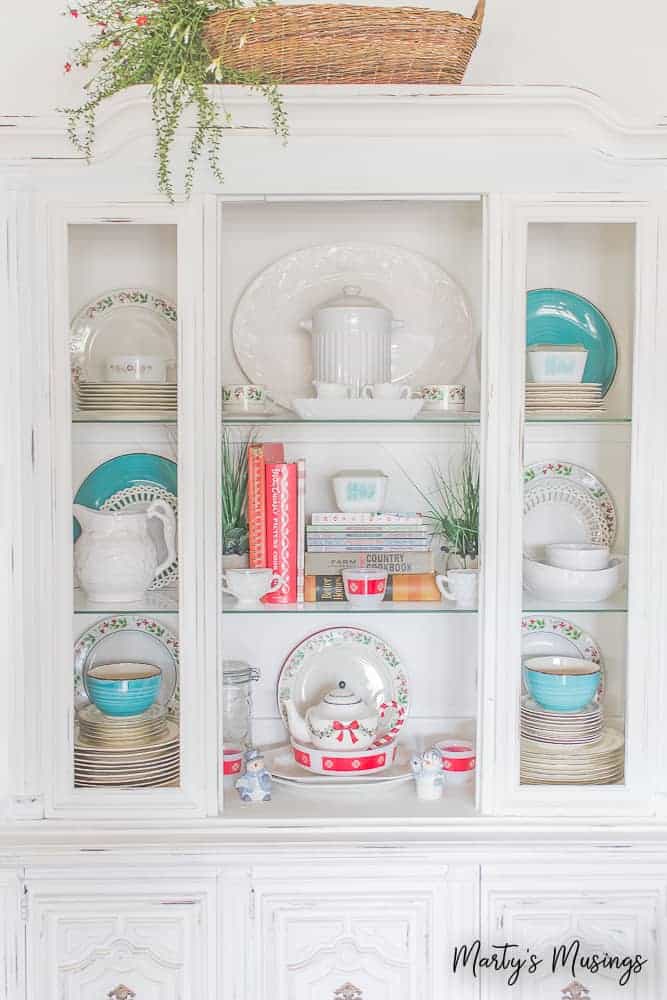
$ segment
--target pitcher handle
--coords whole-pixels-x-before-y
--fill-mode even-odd
[[[437,575],[435,579],[436,585],[442,596],[452,601],[456,601],[455,595],[451,593],[447,586],[447,575]]]
[[[147,517],[157,517],[162,523],[165,542],[167,550],[167,556],[163,562],[158,566],[155,572],[156,578],[177,560],[176,540],[176,517],[171,507],[168,502],[162,499],[154,500],[147,510]]]

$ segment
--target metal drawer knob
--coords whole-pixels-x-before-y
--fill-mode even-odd
[[[347,982],[334,991],[334,1000],[363,1000],[362,991],[352,983]]]
[[[573,981],[561,991],[562,995],[562,1000],[591,1000],[591,995],[589,989],[585,987],[577,981]]]
[[[107,995],[108,1000],[135,1000],[136,994],[132,989],[122,984],[120,984],[109,992]]]

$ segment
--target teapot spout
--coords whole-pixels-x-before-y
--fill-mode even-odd
[[[285,703],[285,708],[287,715],[287,726],[291,737],[296,741],[300,743],[306,743],[310,742],[310,735],[304,719],[300,716],[292,700],[288,699]]]

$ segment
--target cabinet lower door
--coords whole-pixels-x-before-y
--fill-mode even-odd
[[[326,870],[309,870],[256,873],[252,880],[255,947],[248,950],[252,966],[244,993],[246,1000],[422,1000],[427,998],[467,1000],[475,995],[473,982],[454,982],[448,978],[449,952],[461,935],[468,939],[477,920],[477,873],[474,867],[455,870],[425,865],[412,868],[387,862],[376,872],[332,859]]]
[[[81,892],[79,880],[71,894],[36,889],[30,892],[28,924],[28,1000],[203,1000],[215,997],[215,985],[208,964],[214,965],[208,944],[208,907],[205,895],[195,894],[186,896],[169,892],[169,885],[136,885],[128,892],[119,890],[118,883],[96,884],[94,893]]]
[[[485,1000],[623,1000],[653,1000],[665,995],[664,931],[667,879],[665,872],[644,869],[603,870],[593,866],[563,869],[556,865],[546,870],[496,871],[483,876],[482,905],[483,951],[487,955],[491,945],[510,943],[519,946],[513,951],[525,959],[530,951],[543,961],[532,975],[526,965],[515,986],[507,986],[508,972],[480,972]],[[596,970],[595,956],[602,960]]]

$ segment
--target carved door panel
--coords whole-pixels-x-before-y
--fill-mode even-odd
[[[209,918],[214,912],[205,895],[170,895],[168,888],[158,892],[151,886],[137,886],[125,892],[119,890],[118,883],[112,881],[106,886],[97,883],[97,892],[78,891],[81,881],[69,895],[31,890],[28,919],[28,1000],[202,1000],[214,995],[215,985],[208,972]]]
[[[483,998],[490,1000],[609,1000],[649,1000],[666,995],[665,972],[662,957],[665,946],[664,924],[667,884],[664,873],[606,871],[592,874],[590,866],[582,871],[553,869],[548,872],[499,872],[483,880],[482,905],[483,951],[487,953],[491,944],[511,943],[518,946],[514,953],[526,957],[528,950],[543,961],[534,974],[522,971],[515,986],[507,986],[507,973],[481,973]],[[625,985],[619,983],[628,965],[637,956],[646,961],[640,971],[631,972]],[[608,968],[602,964],[595,972],[591,956],[611,956]]]
[[[367,865],[357,870],[348,864],[339,877],[313,868],[289,878],[283,868],[279,878],[265,874],[252,879],[255,907],[255,959],[253,1000],[424,1000],[428,998],[466,1000],[475,996],[471,979],[454,984],[448,977],[448,953],[461,934],[468,939],[477,921],[477,869],[471,866],[455,870],[425,865],[412,869],[388,864],[374,874]]]

